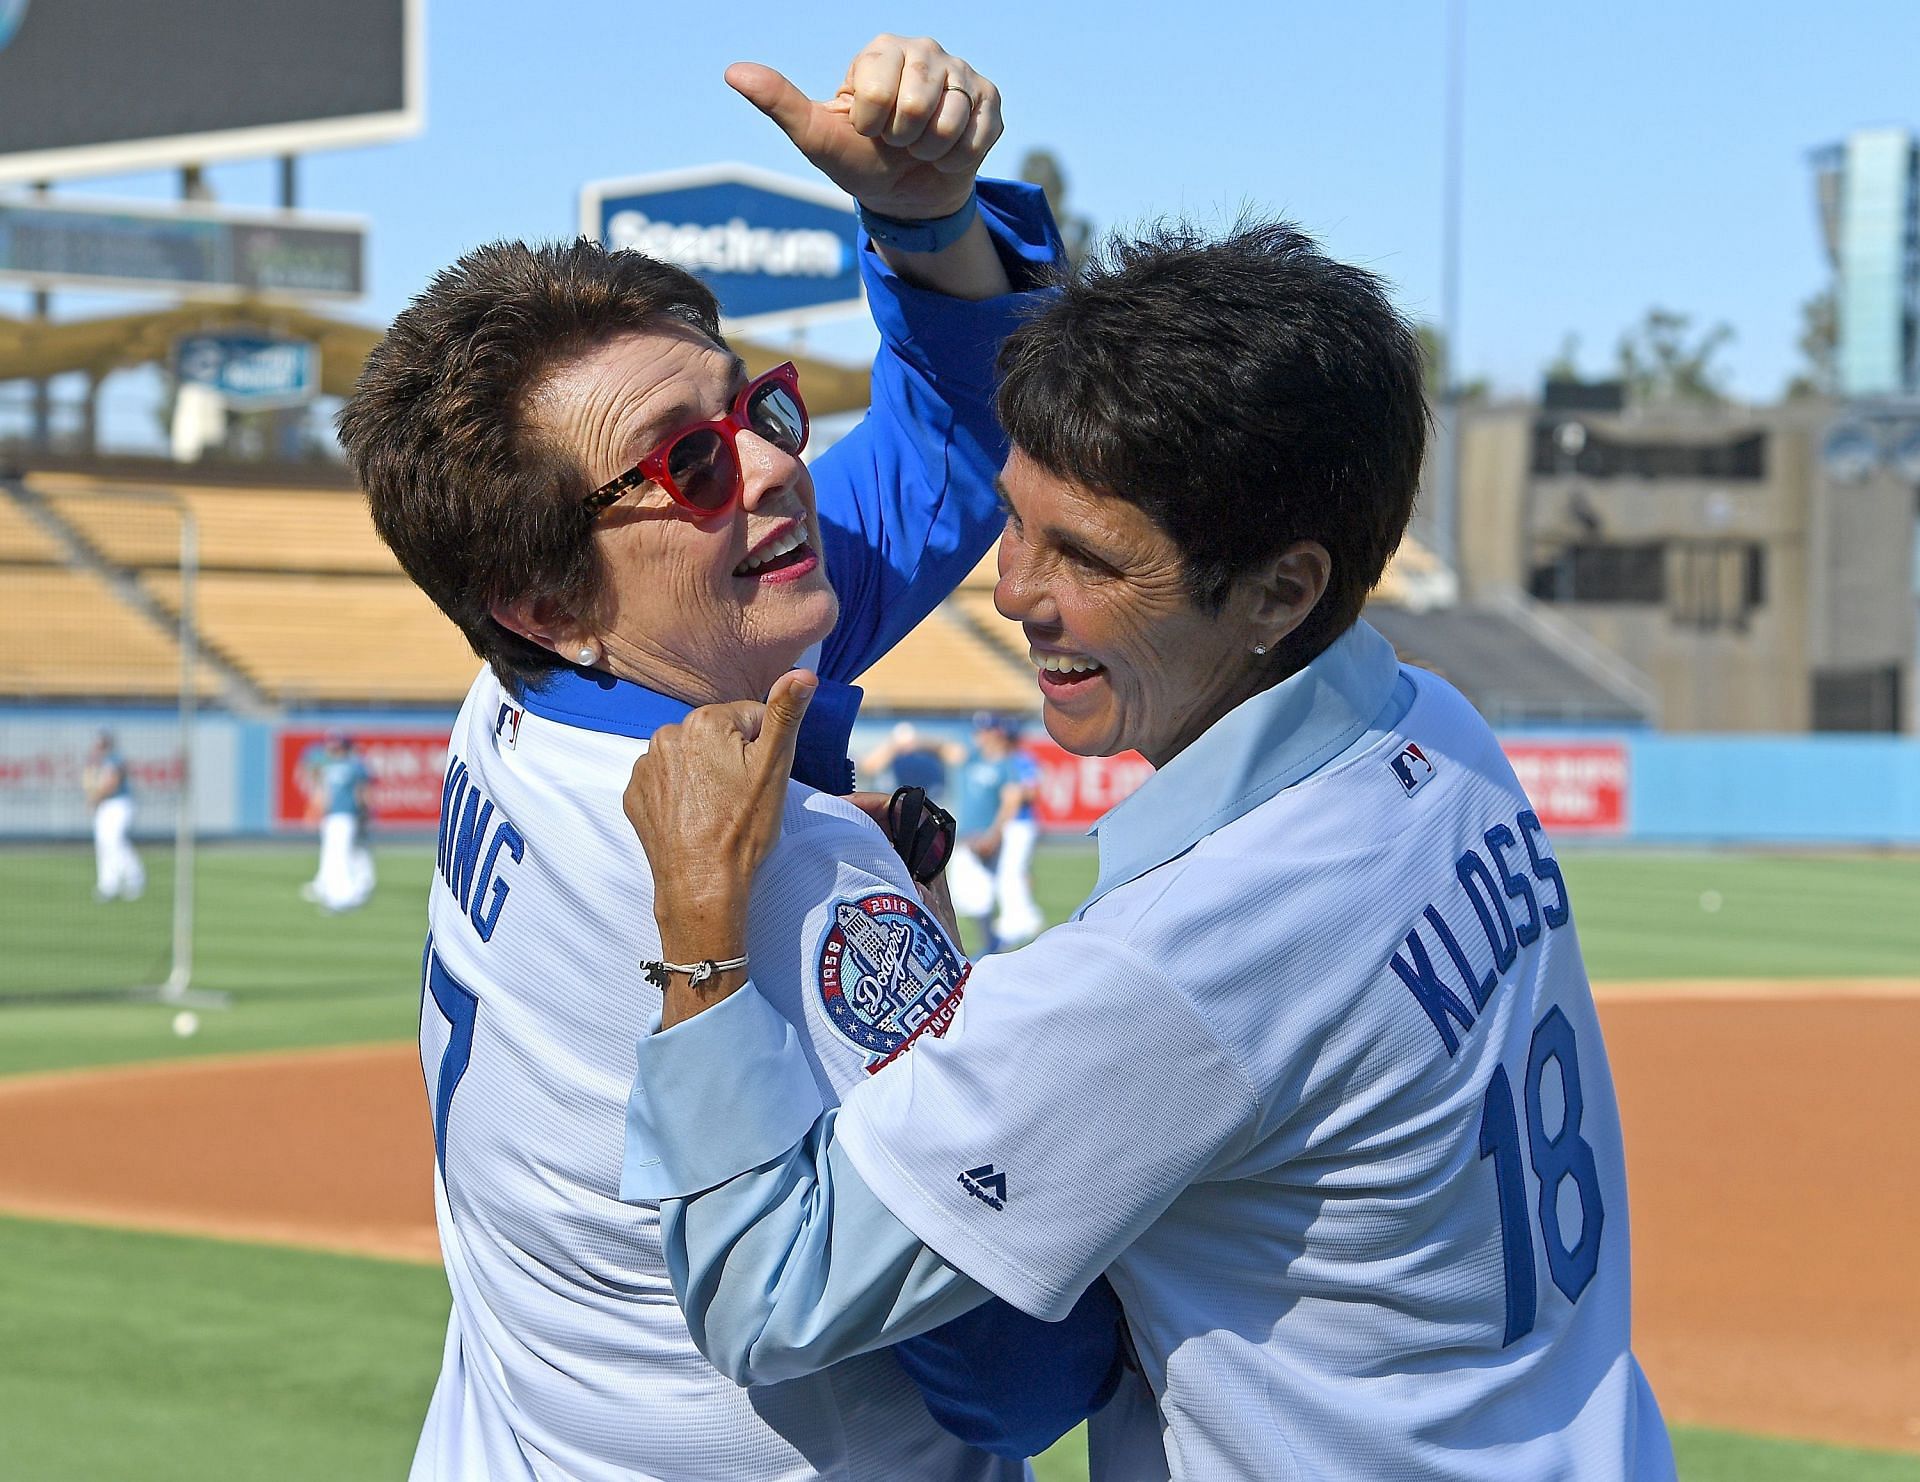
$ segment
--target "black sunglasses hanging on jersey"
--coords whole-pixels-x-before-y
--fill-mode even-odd
[[[887,830],[890,840],[915,880],[924,885],[938,876],[950,860],[955,839],[956,824],[952,815],[929,799],[924,789],[916,786],[903,786],[890,796],[887,813]]]

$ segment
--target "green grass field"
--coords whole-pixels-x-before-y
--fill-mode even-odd
[[[0,1218],[0,1302],[9,1341],[0,1347],[0,1475],[30,1479],[354,1479],[403,1476],[437,1366],[447,1301],[444,1279],[431,1268],[226,1243]],[[380,851],[381,891],[366,911],[330,918],[297,898],[314,862],[306,849],[231,846],[201,852],[196,984],[232,994],[231,1009],[206,1013],[194,1038],[173,1036],[165,1006],[83,1000],[0,1003],[0,1074],[207,1054],[412,1039],[430,850],[413,847]],[[1914,975],[1920,965],[1920,858],[1569,852],[1565,861],[1588,963],[1596,979]],[[0,958],[0,1001],[58,982],[70,987],[151,974],[164,959],[165,868],[156,867],[147,900],[130,905],[91,902],[87,859],[78,851],[20,850],[0,859],[8,934]],[[1686,1482],[1920,1482],[1920,1459],[1681,1428],[1675,1435]],[[1042,905],[1057,919],[1078,902],[1094,875],[1091,852],[1078,847],[1043,851],[1036,874]],[[1076,1436],[1036,1464],[1041,1482],[1085,1477],[1084,1452]]]

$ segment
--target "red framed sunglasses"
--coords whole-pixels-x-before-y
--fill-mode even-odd
[[[748,430],[788,454],[797,455],[806,447],[810,423],[799,389],[797,367],[788,361],[747,382],[724,417],[686,425],[668,436],[636,465],[599,488],[581,502],[590,515],[605,509],[629,489],[650,481],[660,486],[677,504],[698,515],[709,516],[728,510],[742,493],[743,480],[735,439],[739,432]]]

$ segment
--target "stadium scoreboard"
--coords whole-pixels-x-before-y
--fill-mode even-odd
[[[365,224],[353,218],[289,212],[250,212],[202,206],[114,204],[68,198],[55,201],[0,200],[0,279],[24,280],[36,285],[173,290],[187,297],[312,299],[358,297],[364,292]]]
[[[0,0],[0,185],[379,142],[418,133],[424,116],[423,0],[195,0],[187,5],[154,0]]]

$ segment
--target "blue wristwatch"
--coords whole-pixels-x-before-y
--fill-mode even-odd
[[[941,251],[957,242],[972,224],[977,214],[977,196],[971,192],[963,205],[950,215],[933,219],[904,220],[875,213],[862,206],[856,208],[860,224],[874,242],[905,252],[926,253]]]

